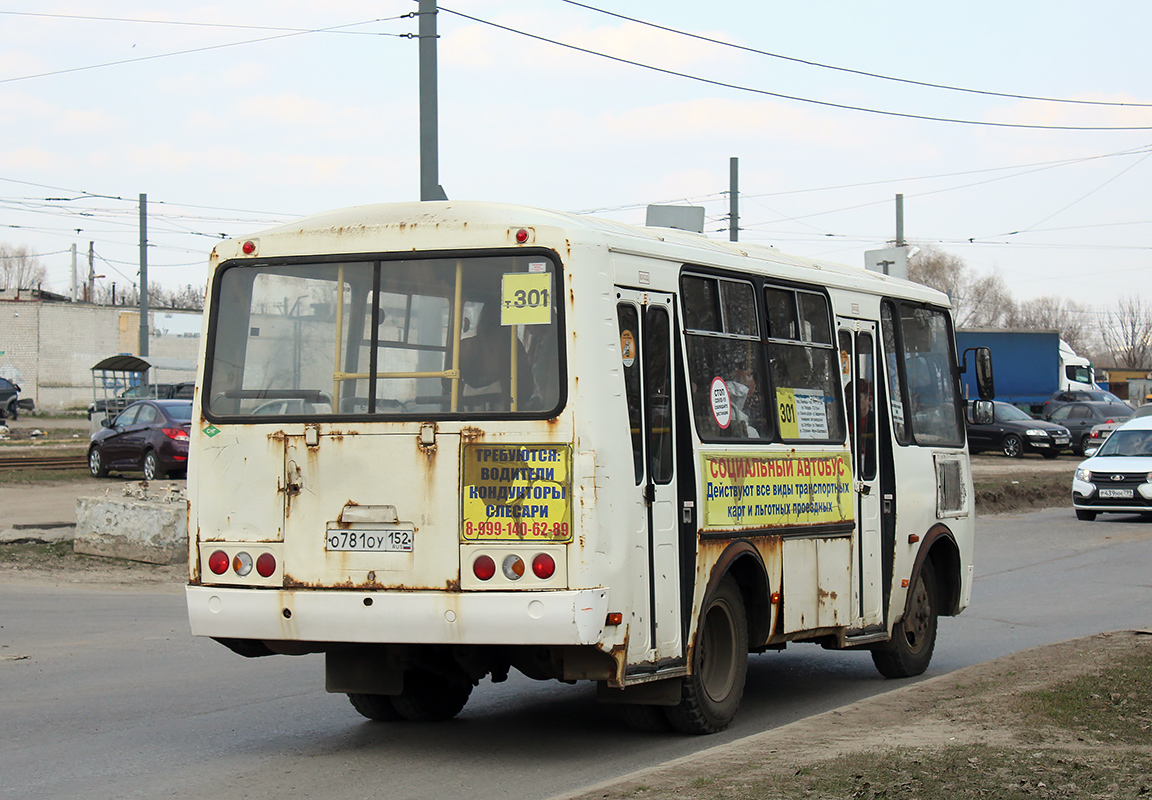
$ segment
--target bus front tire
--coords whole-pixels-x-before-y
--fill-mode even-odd
[[[403,689],[400,694],[390,697],[393,706],[401,718],[415,722],[429,722],[444,721],[454,718],[465,706],[469,698],[473,687],[470,682],[456,681],[448,681],[429,671],[421,669],[412,669],[405,672]]]
[[[392,697],[386,695],[364,694],[355,694],[351,693],[347,695],[352,706],[363,716],[370,720],[384,722],[396,721],[402,719],[392,702]]]
[[[692,734],[711,734],[725,729],[735,716],[742,698],[748,665],[748,630],[743,598],[738,586],[730,576],[725,576],[718,585],[701,616],[692,657],[692,674],[682,678],[681,703],[665,709],[668,720],[677,731]]]
[[[920,675],[927,669],[932,657],[937,633],[938,612],[934,571],[930,561],[925,561],[909,594],[903,619],[896,625],[890,641],[872,650],[872,658],[877,669],[886,678],[905,678]]]

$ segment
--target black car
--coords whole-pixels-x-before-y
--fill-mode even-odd
[[[1013,458],[1021,457],[1025,452],[1037,452],[1050,459],[1057,457],[1061,451],[1068,448],[1071,440],[1069,430],[1059,424],[1035,419],[1019,408],[1006,402],[993,402],[993,420],[985,425],[973,422],[970,413],[967,422],[967,433],[970,452],[974,453],[986,450],[998,450]]]
[[[110,470],[125,471],[143,471],[145,480],[161,479],[173,472],[186,472],[192,411],[192,402],[185,400],[147,400],[136,402],[125,409],[105,427],[91,436],[88,457],[89,470],[94,477],[105,477]]]
[[[1113,393],[1103,390],[1068,389],[1055,392],[1047,399],[1039,409],[1033,407],[1034,411],[1039,411],[1039,415],[1046,420],[1060,406],[1068,403],[1081,401],[1109,403],[1122,406],[1132,412],[1133,407]]]
[[[1111,422],[1121,422],[1131,417],[1133,410],[1125,404],[1118,404],[1107,402],[1071,402],[1056,408],[1046,419],[1067,427],[1071,433],[1073,450],[1082,455],[1091,441],[1091,430],[1094,426]]]
[[[4,378],[0,378],[0,420],[6,417],[15,419],[18,413],[18,408],[17,404],[20,387],[11,381]]]

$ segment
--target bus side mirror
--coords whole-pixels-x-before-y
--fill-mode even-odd
[[[991,351],[987,347],[967,348],[963,354],[963,364],[960,371],[966,373],[968,369],[968,354],[973,352],[977,393],[981,400],[991,400],[995,398],[995,392]]]
[[[974,424],[983,425],[990,424],[993,420],[993,401],[981,399],[972,401],[972,420]]]

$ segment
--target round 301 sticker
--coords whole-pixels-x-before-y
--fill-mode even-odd
[[[710,390],[711,411],[716,422],[721,429],[727,429],[731,421],[731,402],[729,392],[725,381],[719,377],[715,377],[711,383]]]

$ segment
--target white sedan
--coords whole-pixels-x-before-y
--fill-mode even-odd
[[[1152,514],[1152,416],[1133,418],[1116,428],[1097,450],[1089,448],[1086,453],[1089,457],[1078,466],[1072,483],[1072,499],[1077,519],[1091,521],[1101,512]]]

